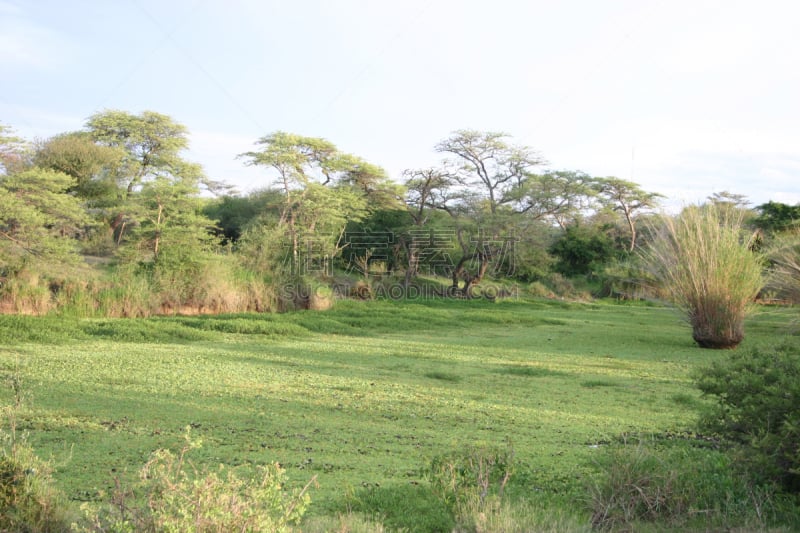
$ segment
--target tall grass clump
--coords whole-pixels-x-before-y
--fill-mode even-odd
[[[763,283],[763,263],[761,255],[752,250],[753,235],[748,237],[743,224],[743,212],[711,204],[687,207],[676,217],[662,216],[663,223],[649,249],[644,252],[648,271],[654,278],[655,282],[679,308],[686,312],[688,321],[692,327],[694,340],[703,348],[723,349],[736,347],[744,338],[744,320]]]
[[[768,252],[771,265],[768,283],[769,288],[775,290],[781,298],[786,299],[794,303],[800,302],[800,229],[777,236]]]

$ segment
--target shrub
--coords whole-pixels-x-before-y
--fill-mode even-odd
[[[506,486],[513,472],[514,460],[514,450],[509,444],[506,448],[480,447],[470,448],[461,452],[455,452],[437,457],[433,459],[426,473],[432,488],[439,498],[452,508],[476,498],[483,503],[490,495],[502,500]]]
[[[626,259],[608,263],[599,276],[600,288],[594,296],[601,297],[612,297],[618,300],[643,300],[657,298],[661,296],[646,281],[647,274],[643,269],[635,254]]]
[[[479,446],[453,452],[434,458],[425,472],[433,492],[454,520],[454,527],[445,530],[460,533],[491,533],[501,531],[505,533],[580,531],[588,531],[589,527],[580,513],[574,513],[574,509],[549,501],[545,497],[536,501],[528,499],[532,493],[524,481],[512,487],[511,476],[518,470],[522,470],[521,477],[525,478],[524,466],[517,464],[512,446],[508,443],[504,446]],[[415,531],[426,530],[421,528],[410,528]]]
[[[596,270],[602,269],[602,265],[611,259],[615,253],[611,237],[600,228],[578,225],[573,225],[566,228],[565,234],[550,247],[549,252],[558,259],[553,269],[566,276],[573,276],[590,274]]]
[[[693,338],[702,348],[734,348],[744,339],[744,320],[754,299],[763,285],[761,257],[750,248],[751,240],[744,237],[743,226],[743,215],[740,210],[724,209],[714,204],[686,207],[677,217],[663,217],[663,226],[645,254],[646,263],[655,280],[665,289],[674,303],[687,313],[687,318],[693,329]]]
[[[190,449],[198,447],[199,443],[190,441],[187,433],[187,443],[177,456],[168,450],[157,450],[140,472],[140,484],[132,489],[125,487],[118,481],[109,506],[97,510],[84,505],[88,526],[82,530],[94,532],[119,531],[192,531],[196,532],[243,531],[286,532],[301,519],[311,501],[307,491],[314,478],[303,489],[288,493],[283,487],[286,480],[285,472],[277,463],[258,467],[256,477],[245,480],[221,465],[217,471],[196,471],[188,461],[186,454]]]
[[[529,284],[526,289],[528,294],[533,297],[538,298],[547,298],[555,296],[548,287],[544,285],[541,281],[536,281]]]
[[[733,443],[738,461],[752,475],[763,482],[775,482],[793,492],[800,492],[800,341],[791,338],[769,347],[754,347],[745,351],[732,353],[724,360],[716,362],[700,372],[697,383],[702,392],[716,400],[715,406],[701,419],[701,430],[713,431]]]
[[[21,441],[4,444],[0,460],[0,531],[33,532],[45,532],[67,531],[70,523],[66,498],[57,489],[52,479],[52,468],[51,464],[38,458],[30,447]]]
[[[763,528],[769,511],[770,494],[752,490],[745,479],[733,473],[730,458],[720,451],[691,445],[685,442],[657,446],[655,442],[638,442],[611,445],[595,462],[600,474],[589,487],[589,503],[592,514],[592,524],[595,528],[630,531],[644,529],[642,524],[652,524],[662,528],[714,529],[746,525]]]
[[[52,466],[50,462],[39,459],[25,441],[24,435],[17,433],[17,416],[22,407],[21,382],[16,374],[8,379],[14,394],[14,403],[0,409],[0,531],[29,532],[45,533],[65,531],[69,529],[70,520],[66,498],[55,486],[52,476]]]
[[[286,282],[281,284],[279,294],[280,304],[283,310],[295,310],[300,309],[321,311],[329,309],[333,306],[335,296],[330,286],[322,281],[310,276],[296,276],[292,278],[288,278]]]
[[[576,293],[576,289],[571,280],[556,272],[552,272],[544,280],[545,284],[550,287],[554,295],[561,298],[568,298],[572,296]]]

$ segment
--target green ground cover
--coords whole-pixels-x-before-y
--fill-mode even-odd
[[[425,469],[435,457],[476,446],[513,447],[516,465],[509,490],[527,499],[570,503],[570,511],[581,519],[590,515],[583,502],[595,453],[623,434],[654,433],[678,434],[691,430],[703,400],[693,385],[692,371],[720,354],[695,347],[689,328],[674,311],[662,307],[605,303],[585,304],[525,300],[501,301],[338,302],[334,310],[273,315],[243,315],[110,320],[0,316],[0,374],[20,376],[27,399],[19,424],[40,456],[54,458],[57,484],[74,500],[95,500],[112,486],[114,476],[134,476],[155,449],[181,447],[186,426],[204,445],[191,453],[194,463],[242,467],[279,461],[296,487],[317,476],[310,515],[342,512],[356,494],[403,495],[426,485]],[[748,323],[745,345],[765,341],[784,331],[794,313],[772,308],[759,311]],[[11,403],[11,389],[0,389],[0,403]]]

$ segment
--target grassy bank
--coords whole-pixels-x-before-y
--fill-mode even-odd
[[[692,383],[691,372],[720,354],[695,347],[689,327],[670,309],[648,306],[527,301],[341,302],[332,311],[117,320],[0,316],[0,373],[20,376],[27,402],[19,420],[36,452],[55,461],[57,484],[75,501],[95,500],[112,488],[114,476],[132,477],[156,448],[180,448],[187,425],[204,446],[192,452],[194,463],[248,467],[278,460],[294,485],[301,486],[317,475],[310,515],[334,515],[367,498],[404,499],[427,484],[425,469],[434,458],[478,446],[513,448],[515,468],[507,490],[525,499],[561,509],[576,523],[588,523],[590,513],[584,503],[595,455],[622,434],[655,433],[679,434],[691,429],[702,401]],[[768,340],[792,322],[792,312],[770,308],[757,313],[748,324],[746,345]],[[11,390],[2,389],[0,403],[11,403]]]

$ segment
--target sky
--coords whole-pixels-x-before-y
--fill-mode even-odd
[[[236,155],[253,149],[256,139],[278,130],[329,139],[340,149],[382,166],[399,182],[403,170],[437,165],[442,158],[433,147],[458,129],[506,132],[511,143],[533,147],[548,163],[541,169],[578,170],[594,176],[614,176],[636,182],[645,190],[666,195],[666,205],[687,205],[724,191],[745,195],[753,206],[770,201],[800,204],[800,3],[793,0],[479,0],[260,0],[0,0],[0,120],[29,141],[83,128],[89,115],[109,109],[165,113],[189,129],[191,149],[185,157],[202,165],[209,177],[231,183],[243,193],[270,185],[268,171],[246,166]]]

